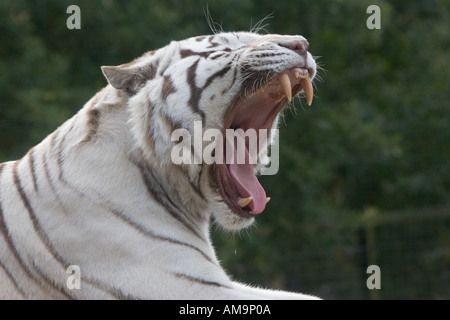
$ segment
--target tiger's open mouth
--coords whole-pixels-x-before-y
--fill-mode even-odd
[[[278,114],[289,101],[303,89],[307,104],[311,105],[313,97],[313,90],[311,79],[312,72],[306,69],[296,67],[287,70],[277,75],[255,91],[238,100],[231,109],[225,120],[223,138],[224,154],[229,157],[226,153],[227,146],[234,151],[231,157],[236,160],[237,149],[233,141],[227,140],[226,129],[242,129],[245,133],[249,128],[258,132],[262,129],[270,130]],[[249,159],[257,159],[257,154],[251,154],[253,150],[249,150],[247,141],[245,148],[245,162],[241,164],[237,161],[226,161],[222,164],[216,164],[216,177],[221,194],[225,202],[232,211],[241,216],[250,218],[262,212],[270,199],[256,177],[254,169],[254,162]]]

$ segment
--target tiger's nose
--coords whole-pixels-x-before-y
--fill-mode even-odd
[[[291,40],[279,42],[278,44],[279,46],[287,48],[297,53],[301,56],[305,56],[307,52],[309,45],[308,41],[305,39],[294,39],[296,40]]]

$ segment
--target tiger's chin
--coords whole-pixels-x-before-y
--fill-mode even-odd
[[[254,221],[254,217],[246,217],[238,215],[234,213],[225,205],[220,208],[216,209],[213,214],[214,220],[218,225],[226,230],[231,231],[235,231],[246,228],[252,225]]]

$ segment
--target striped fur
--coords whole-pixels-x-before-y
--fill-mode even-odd
[[[109,84],[95,95],[80,111],[19,160],[0,164],[0,299],[300,299],[313,297],[300,294],[255,288],[232,281],[220,265],[210,240],[209,227],[212,218],[226,229],[239,229],[251,224],[254,219],[233,213],[222,198],[215,176],[215,166],[206,164],[176,165],[171,162],[171,132],[182,128],[192,132],[194,120],[201,121],[204,129],[211,128],[223,130],[226,117],[234,103],[253,89],[263,73],[265,79],[299,63],[299,55],[276,44],[300,37],[270,35],[262,36],[252,33],[223,33],[210,36],[197,37],[171,43],[165,47],[145,54],[132,62],[115,67],[102,67]],[[67,285],[69,265],[80,266],[81,289],[71,288]],[[304,60],[315,74],[315,62],[309,54]]]

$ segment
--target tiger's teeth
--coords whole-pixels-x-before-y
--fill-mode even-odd
[[[294,74],[295,78],[304,78],[308,77],[308,75],[300,73],[301,72],[295,71]]]
[[[270,197],[266,197],[266,204],[272,199]]]
[[[291,82],[288,74],[286,72],[282,74],[281,74],[278,79],[287,98],[289,102],[292,100]]]
[[[308,106],[311,106],[313,98],[313,89],[311,81],[311,80],[308,75],[307,77],[303,78],[300,79],[300,84],[303,89],[305,93],[306,99]]]
[[[242,198],[238,200],[238,205],[242,208],[246,207],[253,199],[251,195],[250,197],[246,198]]]

